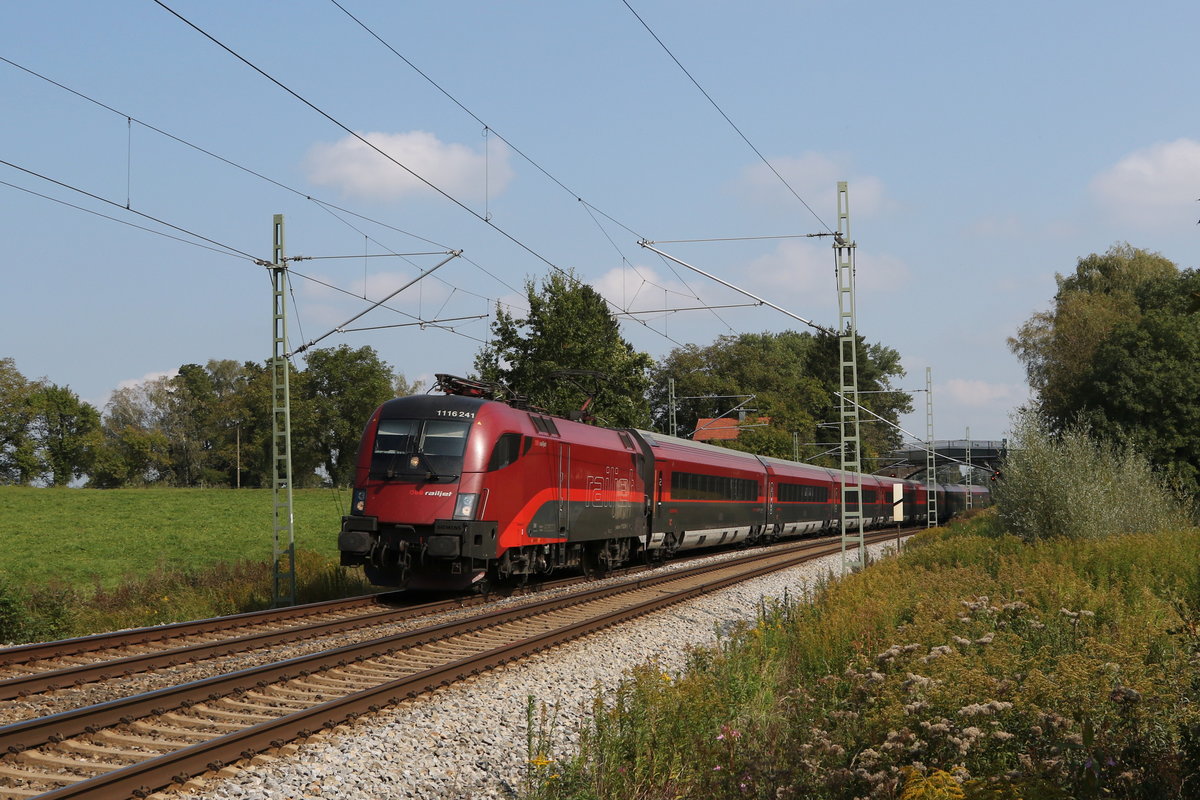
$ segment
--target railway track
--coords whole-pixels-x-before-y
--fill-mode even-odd
[[[839,550],[837,540],[795,544],[718,563],[655,573],[616,584],[503,608],[487,608],[469,618],[435,624],[86,707],[11,724],[0,729],[0,798],[108,798],[138,796],[285,744],[366,713],[692,597]]]

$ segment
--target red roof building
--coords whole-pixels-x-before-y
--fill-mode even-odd
[[[741,427],[759,426],[769,424],[771,418],[763,417],[742,420],[726,417],[724,418],[702,418],[697,420],[697,428],[691,437],[695,441],[730,440],[737,439]]]

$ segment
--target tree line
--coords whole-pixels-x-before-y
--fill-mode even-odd
[[[81,482],[95,488],[162,486],[181,487],[267,487],[271,482],[273,373],[268,363],[209,360],[206,365],[182,364],[177,373],[115,390],[102,413],[67,387],[23,377],[10,357],[0,360],[0,484],[63,486]],[[354,349],[344,346],[311,351],[305,368],[290,370],[293,478],[295,486],[346,485],[352,480],[354,458],[365,421],[379,403],[398,392],[408,393],[412,388],[369,347]]]
[[[501,384],[533,408],[614,427],[640,427],[667,433],[670,410],[669,383],[674,380],[678,433],[689,436],[702,418],[723,416],[739,403],[730,396],[754,396],[746,405],[748,420],[736,439],[721,444],[772,456],[838,465],[829,451],[837,449],[839,347],[836,335],[790,331],[722,336],[710,344],[680,346],[658,361],[626,342],[603,297],[568,273],[525,284],[529,313],[519,319],[498,306],[490,340],[477,354],[472,377]],[[176,374],[116,390],[101,412],[66,387],[23,377],[10,357],[0,361],[0,484],[81,485],[98,488],[161,486],[184,487],[267,487],[272,479],[272,372],[269,364],[223,360],[181,366]],[[417,391],[371,347],[310,350],[304,368],[290,371],[293,479],[295,487],[350,484],[362,429],[374,408],[387,399]],[[891,386],[904,372],[895,349],[859,338],[859,379],[863,405],[893,423],[912,408],[911,396]],[[863,414],[864,459],[878,457],[900,444],[900,432]]]
[[[1180,268],[1160,254],[1121,243],[1079,259],[1073,274],[1056,274],[1057,290],[1050,309],[1032,314],[1008,344],[1024,365],[1034,394],[1034,410],[1042,416],[1053,434],[1081,428],[1112,445],[1130,446],[1141,452],[1181,492],[1195,496],[1200,490],[1200,304],[1200,271]]]

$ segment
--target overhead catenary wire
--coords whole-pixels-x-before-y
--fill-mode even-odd
[[[104,197],[30,169],[18,165],[0,158],[0,164],[68,190],[76,192],[90,198],[113,206],[179,232],[196,238],[255,263],[260,263],[261,259],[237,248],[138,210],[127,207],[119,202]]]
[[[391,155],[323,109],[318,106],[182,15],[160,0],[153,0],[156,4],[204,37],[353,138],[407,173],[434,192],[485,224],[529,254],[552,269],[578,280],[520,238],[489,220],[483,215]]]
[[[428,326],[437,328],[481,344],[488,344],[485,340],[465,334],[451,326],[435,325],[430,322],[408,312],[384,304],[380,307],[413,320],[416,325],[424,324]],[[364,299],[350,291],[309,275],[297,271],[293,269],[288,269],[289,274],[331,290],[358,299]]]
[[[204,249],[222,255],[243,260],[246,256],[208,245],[141,225],[74,204],[9,182],[0,180],[0,184],[55,203],[120,224],[179,242]]]
[[[125,119],[128,127],[135,123],[161,136],[274,186],[311,202],[344,225],[367,237],[372,242],[384,249],[391,251],[375,237],[370,236],[341,217],[339,213],[349,215],[366,222],[440,248],[432,254],[443,253],[451,249],[446,245],[311,195],[153,124],[130,114],[22,64],[0,55],[0,61],[74,96]],[[472,259],[464,257],[464,260],[504,287],[514,292],[518,291],[507,282]],[[436,275],[435,279],[455,289],[490,302],[494,300],[446,282]],[[140,227],[113,217],[97,215],[135,227]],[[67,203],[62,204],[87,212],[87,209]],[[126,210],[131,210],[127,191]],[[127,168],[133,155],[127,154]],[[391,252],[382,255],[405,255]],[[154,229],[142,228],[150,232]]]
[[[796,314],[716,276],[653,247],[651,241],[641,240],[639,245],[677,263],[729,288],[734,290],[811,327],[827,334],[836,335],[835,331]]]
[[[833,231],[788,182],[782,175],[759,150],[690,72],[684,66],[663,41],[629,3],[628,0],[621,0],[638,21],[710,103],[758,157],[788,190],[821,225],[825,230],[832,234]]]
[[[514,152],[582,205],[622,259],[623,264],[628,263],[631,269],[645,281],[662,289],[703,302],[698,293],[671,266],[671,271],[692,294],[685,295],[650,281],[626,258],[616,242],[595,218],[593,211],[634,235],[643,238],[640,234],[588,202],[536,160],[497,131],[450,92],[394,47],[361,19],[353,14],[336,0],[329,1],[373,38],[447,98],[482,127],[486,135],[495,136]],[[713,315],[729,330],[734,330],[726,321],[713,311]],[[665,331],[654,331],[678,346],[677,341],[666,335]],[[490,223],[490,214],[485,210],[484,221]],[[648,327],[645,320],[635,320]],[[619,308],[614,302],[609,304]],[[712,310],[707,308],[693,310]]]

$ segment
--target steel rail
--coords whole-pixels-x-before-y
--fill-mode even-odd
[[[341,610],[380,604],[381,598],[393,592],[382,592],[350,598],[301,605],[280,609],[266,609],[227,616],[144,627],[122,631],[95,634],[81,637],[0,648],[0,667],[12,666],[30,662],[106,649],[153,643],[169,638],[211,633],[252,624],[265,624],[324,613],[336,613]]]
[[[55,790],[39,796],[39,800],[60,800],[148,794],[156,789],[188,779],[200,769],[211,770],[297,738],[305,738],[317,730],[332,727],[366,713],[437,688],[632,619],[755,577],[783,569],[813,558],[839,551],[839,545],[823,544],[814,553],[811,547],[782,556],[778,553],[757,558],[771,563],[672,593],[655,596],[636,605],[612,611],[463,659],[433,668],[288,715]],[[583,596],[616,594],[665,582],[685,580],[685,576],[677,574],[648,581],[633,581],[638,586],[587,591]],[[717,567],[696,568],[687,578],[730,567],[728,561]],[[548,608],[562,602],[546,601]]]

